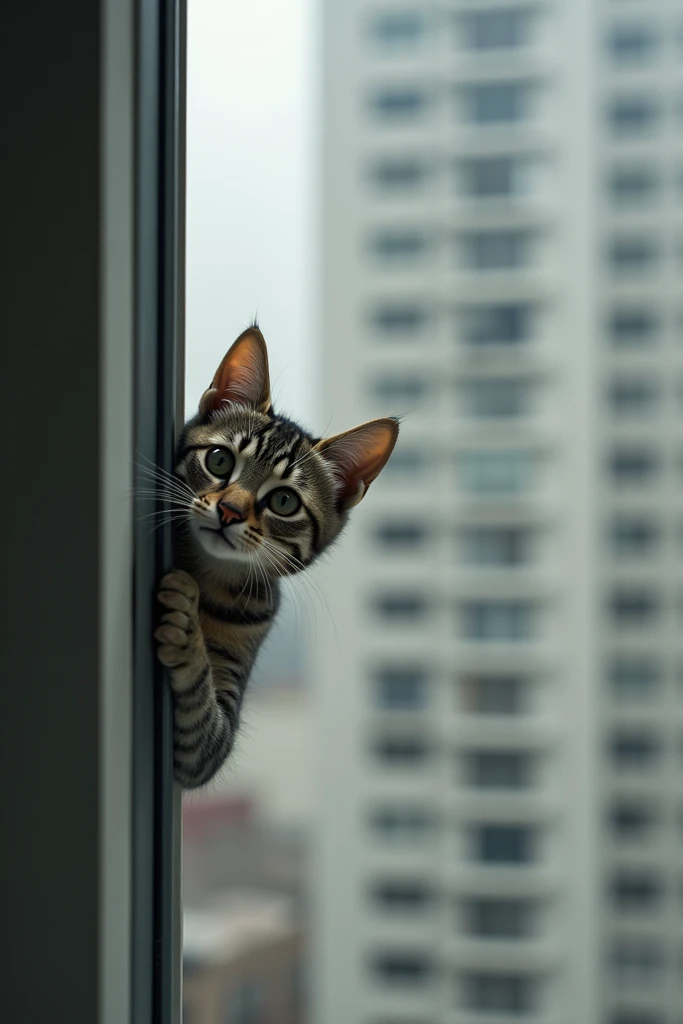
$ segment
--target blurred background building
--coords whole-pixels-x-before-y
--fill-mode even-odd
[[[323,375],[336,429],[372,415],[405,413],[399,446],[345,540],[344,570],[327,594],[343,645],[321,655],[326,761],[317,851],[313,1021],[317,1024],[580,1024],[681,1024],[683,1013],[681,524],[683,340],[680,281],[683,237],[683,6],[670,0],[459,0],[449,3],[347,1],[323,4]]]
[[[262,656],[250,688],[238,750],[220,781],[185,800],[186,1024],[545,1024],[683,1024],[683,428],[683,3],[679,0],[260,0],[238,6],[219,0],[193,0],[189,14],[188,191],[188,409],[192,409],[230,342],[257,312],[269,346],[277,407],[331,434],[376,415],[403,414],[400,444],[343,539],[310,582],[300,581]]]

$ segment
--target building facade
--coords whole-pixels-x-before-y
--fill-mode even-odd
[[[671,0],[465,0],[441,4],[351,0],[323,5],[324,126],[322,315],[327,388],[336,430],[376,415],[404,414],[399,445],[325,574],[333,628],[320,648],[324,801],[317,846],[313,1021],[317,1024],[626,1024],[681,1024],[683,1009],[683,858],[681,854],[681,602],[683,305],[676,287],[683,257],[683,7]]]

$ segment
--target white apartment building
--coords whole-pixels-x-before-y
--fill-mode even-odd
[[[321,647],[323,813],[317,846],[312,1024],[679,1024],[683,1021],[683,429],[683,134],[683,4],[678,0],[328,0],[323,6],[323,327],[327,397],[337,430],[373,416],[405,412],[398,448],[331,561],[326,592],[336,626]]]

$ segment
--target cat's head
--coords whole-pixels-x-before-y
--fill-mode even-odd
[[[288,575],[306,567],[334,541],[346,523],[350,509],[360,501],[389,458],[398,435],[398,422],[390,418],[374,420],[330,438],[316,439],[295,423],[274,413],[271,403],[267,349],[259,328],[251,327],[239,336],[223,359],[208,390],[202,396],[198,414],[186,424],[178,445],[175,474],[187,487],[190,535],[196,549],[217,571],[254,565],[269,575]]]

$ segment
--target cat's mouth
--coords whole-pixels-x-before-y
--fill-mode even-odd
[[[222,540],[233,550],[237,550],[236,546],[224,533],[222,529],[217,529],[209,527],[199,527],[200,531],[212,533]]]

